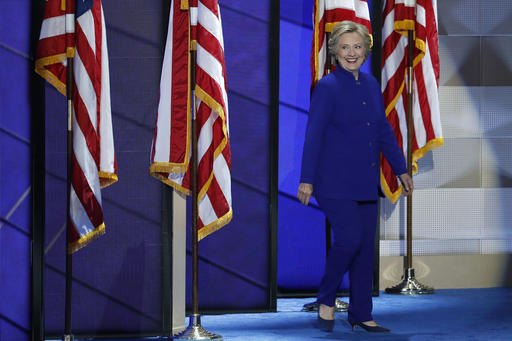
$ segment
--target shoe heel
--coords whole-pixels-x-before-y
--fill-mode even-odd
[[[361,322],[350,321],[349,319],[348,323],[352,326],[352,330],[355,331],[357,325],[368,332],[379,332],[377,333],[384,332],[390,332],[390,329],[388,329],[378,325],[376,326],[369,326]]]
[[[328,320],[324,319],[319,316],[317,318],[316,328],[321,329],[328,332],[332,332],[334,328],[335,320]]]

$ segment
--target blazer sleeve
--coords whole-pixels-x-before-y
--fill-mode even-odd
[[[305,183],[314,184],[315,177],[319,162],[325,133],[333,107],[334,100],[330,94],[330,87],[333,85],[321,80],[316,86],[311,97],[309,113],[304,143],[302,159],[301,175],[300,182]]]
[[[402,151],[398,144],[393,130],[389,122],[386,117],[382,95],[379,88],[378,97],[380,104],[380,108],[381,113],[379,123],[379,143],[381,151],[384,156],[389,163],[393,171],[396,176],[406,173],[408,172],[405,159]]]

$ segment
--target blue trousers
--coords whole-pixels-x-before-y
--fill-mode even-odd
[[[325,270],[318,293],[317,302],[332,307],[335,303],[337,289],[339,288],[345,272],[349,270],[350,288],[350,297],[348,315],[349,320],[360,322],[372,320],[372,286],[374,259],[374,243],[377,219],[377,201],[357,201],[345,199],[317,198],[320,207],[330,222],[333,232],[334,241],[327,258]]]

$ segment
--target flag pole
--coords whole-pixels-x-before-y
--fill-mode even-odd
[[[326,216],[325,221],[325,226],[326,248],[326,259],[330,249],[332,245],[332,235],[331,224]],[[349,304],[340,300],[340,299],[336,298],[335,303],[335,312],[344,312],[348,311]],[[317,301],[305,304],[304,303],[302,311],[318,311],[318,305]],[[327,75],[331,72],[332,62],[332,56],[327,52],[325,67]],[[325,38],[328,43],[331,33],[326,31],[326,36]]]
[[[191,115],[192,119],[191,126],[191,156],[190,165],[192,208],[192,313],[189,320],[189,325],[184,331],[173,337],[173,339],[202,340],[223,340],[222,336],[210,332],[203,328],[201,324],[201,318],[198,307],[198,187],[197,183],[198,175],[198,161],[197,130],[195,99],[195,69],[197,53],[195,48],[191,46],[190,77],[191,87],[192,91],[190,95],[191,101]]]
[[[66,15],[66,52],[67,56],[66,75],[67,120],[67,169],[67,195],[66,228],[66,243],[65,250],[66,254],[65,267],[65,321],[63,341],[73,341],[74,337],[71,333],[71,320],[72,280],[72,254],[69,247],[70,215],[70,198],[72,171],[71,166],[72,162],[73,146],[73,88],[74,80],[73,67],[74,53],[69,53],[68,39],[68,35],[73,34],[75,25],[75,19],[74,15]],[[66,14],[69,10],[68,5],[66,1]]]
[[[74,337],[71,333],[71,320],[72,276],[72,255],[69,249],[69,223],[70,201],[71,179],[71,166],[73,143],[73,130],[72,126],[73,118],[73,58],[68,56],[66,70],[66,85],[67,111],[68,115],[67,120],[68,124],[67,129],[67,200],[66,223],[66,243],[65,250],[66,254],[65,273],[65,328],[63,337],[63,341],[73,341]]]
[[[410,295],[425,294],[430,294],[434,293],[434,289],[418,282],[415,277],[415,271],[412,262],[412,203],[413,195],[411,194],[407,199],[407,205],[406,209],[407,215],[406,221],[407,227],[407,249],[406,264],[402,281],[398,284],[392,287],[384,289],[386,293],[395,294],[406,294]],[[408,174],[412,177],[412,166],[413,162],[412,158],[413,128],[413,116],[412,118],[413,104],[413,51],[415,40],[413,30],[408,30],[407,66],[407,162]]]

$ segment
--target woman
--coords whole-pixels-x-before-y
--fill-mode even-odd
[[[316,86],[311,98],[309,115],[303,152],[301,177],[298,193],[299,200],[306,206],[313,193],[333,229],[334,241],[327,258],[325,272],[319,288],[317,301],[319,308],[317,327],[331,332],[334,326],[334,308],[337,290],[346,271],[350,273],[350,302],[348,312],[348,320],[353,329],[359,326],[370,332],[386,332],[390,330],[377,325],[372,316],[372,280],[375,236],[377,219],[377,204],[379,189],[379,160],[381,151],[403,184],[405,196],[413,192],[413,182],[408,174],[403,154],[397,143],[392,129],[386,118],[380,86],[372,76],[358,70],[370,54],[371,38],[365,26],[349,21],[343,21],[336,25],[329,41],[329,53],[336,58],[337,66],[335,71],[321,79]]]

